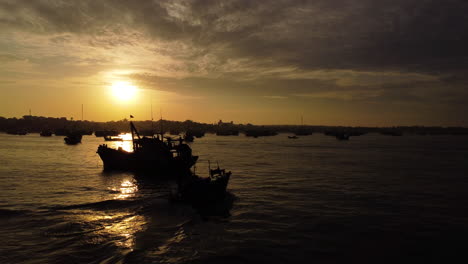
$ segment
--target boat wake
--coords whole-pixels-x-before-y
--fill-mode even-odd
[[[61,206],[61,205],[57,206],[49,207],[49,209],[56,210],[70,210],[77,209],[101,211],[110,210],[134,209],[143,206],[146,204],[157,198],[144,198],[140,199],[120,200],[107,200],[98,202],[78,204],[72,205]]]

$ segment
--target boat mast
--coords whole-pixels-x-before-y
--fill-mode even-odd
[[[132,136],[133,149],[134,151],[138,148],[137,144],[134,139],[135,135],[136,135],[139,140],[140,138],[140,136],[137,130],[132,121],[130,121],[131,132]],[[133,115],[130,115],[130,118],[133,118]]]
[[[81,112],[81,119],[83,122],[83,105],[82,103]]]
[[[162,110],[160,107],[160,133],[162,142],[164,140],[163,135],[163,131],[162,116]]]
[[[151,133],[153,133],[152,137],[154,138],[154,127],[153,120],[154,122],[153,114],[152,101],[152,99],[150,103],[151,111]]]

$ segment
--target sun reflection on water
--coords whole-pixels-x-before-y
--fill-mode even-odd
[[[133,249],[135,245],[135,233],[139,231],[143,230],[144,225],[146,222],[144,216],[138,215],[127,217],[120,221],[115,222],[105,226],[105,232],[111,235],[115,236],[120,239],[116,239],[115,244],[120,247],[126,248]]]
[[[127,134],[122,134],[118,136],[118,137],[122,139],[122,141],[116,141],[114,142],[116,148],[120,148],[128,152],[133,152],[132,135],[129,133],[125,133]]]
[[[109,189],[116,193],[115,199],[125,199],[130,198],[135,196],[138,191],[138,187],[134,179],[123,179],[120,183],[120,185],[115,187],[110,187]]]
[[[67,233],[69,229],[57,229],[59,230],[54,232],[59,235],[79,235],[84,243],[97,246],[110,241],[118,247],[123,249],[134,250],[136,242],[136,235],[137,233],[145,230],[148,222],[145,216],[126,212],[117,212],[112,210],[105,212],[94,211],[92,210],[88,211],[76,210],[71,214],[72,218],[66,219],[66,222],[71,223],[67,226],[81,227],[79,230],[74,230],[70,233]]]
[[[119,135],[120,138],[125,141],[130,141],[132,140],[132,136],[131,133],[125,133],[127,134],[123,134]]]

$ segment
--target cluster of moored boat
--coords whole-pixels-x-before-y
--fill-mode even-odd
[[[132,137],[133,151],[129,152],[120,147],[118,148],[112,148],[105,144],[99,145],[97,152],[103,162],[105,172],[113,170],[143,172],[155,178],[176,180],[177,186],[177,198],[187,201],[195,203],[216,201],[224,198],[231,173],[219,168],[213,169],[209,168],[209,177],[203,178],[198,176],[192,171],[192,167],[196,164],[198,157],[193,155],[191,147],[182,140],[174,140],[170,137],[165,137],[161,134],[146,137],[140,135],[133,122],[130,122],[131,133]]]

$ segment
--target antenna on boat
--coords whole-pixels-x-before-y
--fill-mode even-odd
[[[154,138],[154,126],[153,122],[154,120],[153,115],[152,100],[150,101],[151,109],[151,133],[153,133],[152,137]]]
[[[161,140],[164,140],[163,133],[163,124],[162,120],[163,122],[162,117],[162,110],[160,107],[160,128]]]
[[[81,110],[81,119],[83,122],[83,105],[82,103]]]

